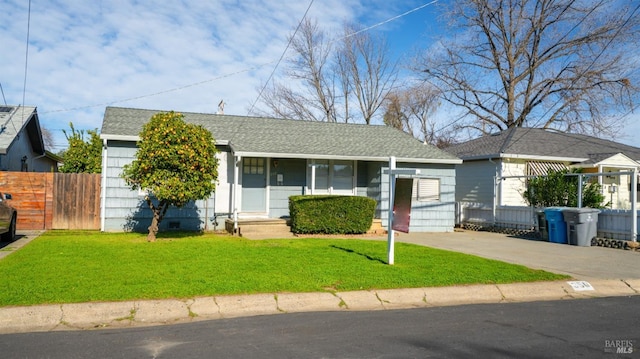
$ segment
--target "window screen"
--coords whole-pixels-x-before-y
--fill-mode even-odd
[[[421,178],[414,181],[414,194],[415,198],[419,201],[426,202],[435,202],[440,201],[440,180],[438,179]]]

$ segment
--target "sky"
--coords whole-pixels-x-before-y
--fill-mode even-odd
[[[358,24],[386,37],[392,52],[399,59],[408,59],[418,49],[427,49],[442,27],[437,23],[438,1],[424,0],[391,1],[385,0],[314,0],[309,7],[309,1],[208,0],[196,1],[160,0],[66,0],[0,0],[0,14],[4,15],[0,27],[0,82],[3,96],[0,100],[10,105],[24,104],[37,107],[41,125],[54,135],[55,147],[49,150],[57,153],[67,145],[62,129],[68,130],[71,121],[76,129],[100,129],[106,106],[117,106],[170,111],[215,113],[221,100],[225,103],[224,114],[246,115],[258,96],[259,89],[270,76],[287,45],[287,39],[308,9],[307,17],[317,20],[320,27],[336,34],[345,21]],[[633,113],[633,125],[626,129],[631,133],[640,133],[640,117]],[[620,141],[633,145],[633,137]],[[280,73],[276,71],[275,80],[282,80]],[[440,114],[441,121],[447,122],[446,115]]]

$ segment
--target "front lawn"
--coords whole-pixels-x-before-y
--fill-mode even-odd
[[[160,234],[158,242],[148,243],[144,234],[55,231],[48,231],[23,248],[0,261],[0,306],[143,299],[185,298],[214,295],[253,293],[339,291],[459,285],[464,284],[526,282],[564,279],[568,277],[525,267],[463,254],[396,242],[394,266],[386,265],[386,241],[346,239],[281,239],[252,241],[240,238],[208,234]]]

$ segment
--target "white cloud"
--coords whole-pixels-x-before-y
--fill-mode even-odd
[[[225,113],[244,115],[258,93],[257,89],[267,78],[286,45],[286,39],[305,12],[309,3],[288,1],[202,1],[198,2],[114,0],[108,1],[67,1],[31,0],[30,39],[25,105],[37,105],[43,126],[53,131],[58,147],[66,144],[61,130],[67,128],[71,120],[78,129],[100,128],[105,105],[185,111],[216,112],[219,100],[225,99]],[[0,58],[0,80],[8,104],[22,104],[27,29],[28,3],[20,0],[6,0],[0,3],[0,13],[12,20],[0,22],[0,42],[3,54]],[[371,21],[367,25],[397,14],[398,6],[383,1],[329,0],[314,2],[308,16],[317,19],[324,28],[339,29],[344,21]]]

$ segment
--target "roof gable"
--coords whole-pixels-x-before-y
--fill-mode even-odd
[[[36,153],[41,154],[45,154],[45,148],[39,123],[36,107],[26,106],[0,106],[0,154],[6,154],[18,135],[24,130],[29,139],[32,149]]]
[[[577,166],[582,167],[595,167],[602,166],[622,168],[622,167],[635,168],[640,167],[640,163],[631,159],[627,156],[621,153],[611,154],[613,153],[604,153],[600,154],[592,154],[589,159],[577,165]]]
[[[590,136],[577,134],[564,133],[552,130],[535,128],[512,128],[493,135],[489,135],[447,148],[447,150],[463,159],[513,157],[548,158],[578,162],[587,161],[595,155],[604,154],[612,155],[617,153],[621,153],[636,161],[640,161],[640,148]]]
[[[192,113],[183,113],[186,122],[200,125],[211,131],[217,142],[227,142],[237,154],[248,156],[261,156],[307,158],[337,158],[386,161],[391,156],[395,156],[400,161],[430,163],[461,163],[458,158],[433,146],[424,144],[403,132],[386,126],[380,126],[288,120],[271,118]],[[101,134],[101,138],[130,141],[136,141],[143,126],[154,114],[164,111],[111,107],[106,107]]]

